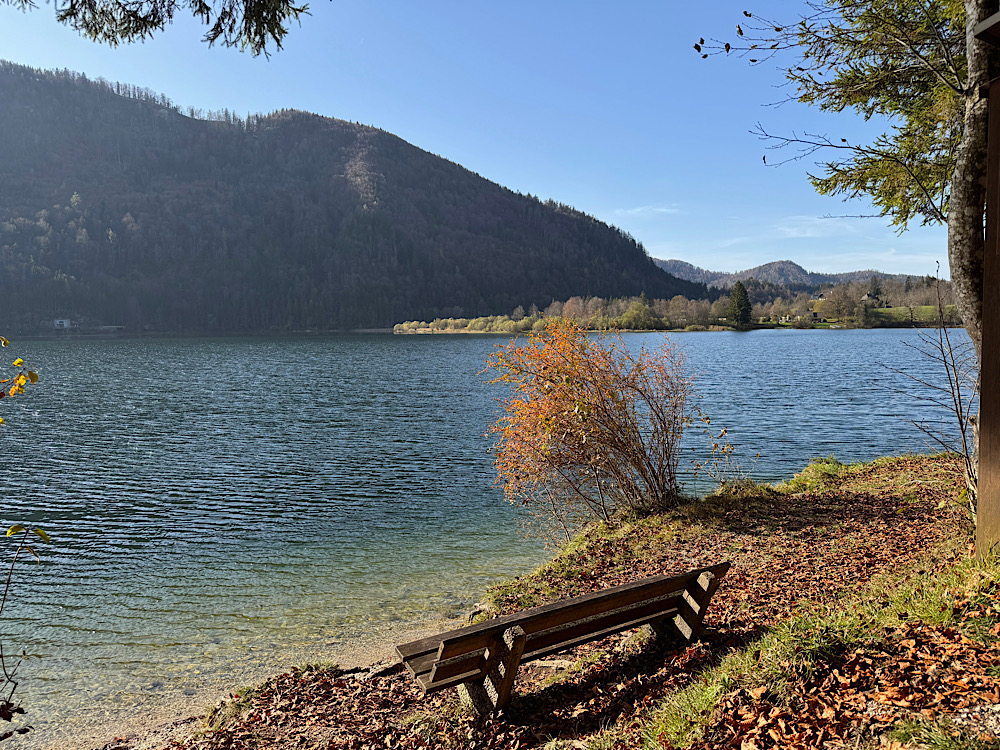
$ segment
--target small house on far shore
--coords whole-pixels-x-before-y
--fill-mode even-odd
[[[71,320],[69,319],[62,318],[53,320],[53,328],[58,330],[62,330],[71,328]]]

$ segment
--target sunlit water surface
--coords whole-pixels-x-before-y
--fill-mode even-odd
[[[505,505],[493,481],[486,427],[496,415],[495,395],[480,372],[496,337],[400,337],[373,335],[314,338],[79,340],[17,342],[8,350],[37,368],[43,380],[24,397],[5,403],[0,460],[6,480],[5,522],[28,521],[49,531],[55,544],[39,546],[44,564],[19,564],[2,622],[4,653],[23,649],[32,657],[21,666],[19,692],[34,730],[8,747],[90,747],[136,716],[192,714],[230,688],[307,661],[335,661],[361,643],[389,645],[404,624],[463,614],[491,581],[528,570],[545,557],[540,545],[519,535],[519,512]],[[928,449],[927,439],[906,420],[926,415],[917,399],[897,391],[917,387],[886,367],[939,381],[938,367],[905,344],[918,343],[914,330],[873,331],[772,331],[678,335],[701,394],[700,407],[738,443],[742,463],[765,481],[788,478],[812,456],[834,454],[843,461]],[[682,468],[705,454],[705,439],[692,434]],[[632,334],[630,345],[656,345],[656,334]]]

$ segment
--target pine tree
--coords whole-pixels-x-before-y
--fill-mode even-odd
[[[301,21],[303,15],[308,15],[308,5],[295,5],[293,0],[276,0],[266,3],[244,3],[237,0],[210,0],[188,3],[177,0],[139,0],[132,2],[121,0],[84,0],[60,4],[56,9],[56,19],[91,39],[114,46],[146,39],[163,30],[182,10],[189,9],[197,19],[208,27],[203,39],[211,45],[218,42],[225,46],[247,50],[254,55],[268,55],[271,49],[280,49],[291,21]],[[10,5],[25,12],[36,8],[34,0],[0,0],[0,4]]]
[[[877,300],[877,299],[881,298],[883,292],[880,277],[876,274],[874,274],[869,281],[868,293],[870,297]]]
[[[746,289],[742,282],[736,281],[730,293],[730,299],[727,318],[738,328],[744,328],[749,326],[751,321],[751,303]]]

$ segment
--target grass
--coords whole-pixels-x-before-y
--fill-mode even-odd
[[[909,622],[958,628],[963,635],[980,643],[997,643],[1000,630],[1000,604],[995,599],[1000,580],[1000,562],[964,559],[968,528],[955,526],[938,545],[927,549],[925,563],[873,577],[847,594],[828,596],[817,590],[799,602],[789,616],[773,624],[752,644],[725,653],[718,662],[628,721],[630,726],[608,728],[587,738],[587,747],[598,750],[634,743],[637,733],[647,748],[684,748],[699,741],[711,743],[712,722],[722,697],[739,690],[780,703],[794,700],[795,689],[812,676],[818,665],[828,665],[852,651],[884,644],[887,634]],[[790,539],[853,557],[865,543],[843,532],[833,498],[845,495],[891,497],[902,513],[906,507],[941,497],[940,506],[961,504],[949,456],[933,457],[904,456],[848,465],[831,456],[814,459],[790,481],[773,486],[745,483],[658,516],[628,521],[617,527],[599,523],[577,536],[550,561],[531,574],[490,589],[487,596],[496,612],[539,604],[555,596],[573,594],[574,581],[600,572],[625,574],[663,547],[693,548],[729,530],[735,516],[742,525],[721,547],[735,555],[747,544],[779,532]],[[981,747],[943,721],[900,725],[896,742],[931,748]],[[776,510],[791,502],[809,511],[801,537]],[[961,614],[977,608],[975,617],[963,618]],[[1000,674],[1000,659],[993,669]]]
[[[958,728],[947,719],[935,721],[904,720],[899,727],[889,732],[887,736],[890,740],[894,740],[904,746],[924,748],[928,750],[996,750],[997,743],[971,736]]]
[[[873,309],[872,313],[876,321],[896,325],[905,325],[913,323],[924,325],[936,325],[939,320],[939,309],[937,305],[927,305],[925,306],[879,308]],[[945,321],[959,320],[957,309],[954,305],[946,305],[944,311]]]
[[[790,492],[829,489],[835,487],[839,482],[846,465],[838,461],[832,454],[826,458],[819,457],[811,459],[803,471],[797,474],[790,480],[782,485],[782,489]]]
[[[292,669],[293,672],[309,673],[328,672],[335,672],[340,668],[338,663],[326,661],[310,663],[307,662],[301,665],[295,666]]]
[[[439,739],[444,735],[450,736],[449,730],[454,729],[460,719],[474,715],[474,710],[456,700],[446,705],[445,709],[437,712],[425,711],[417,711],[402,717],[399,721],[399,725],[405,729],[409,735],[417,737],[425,743],[427,747],[440,747]]]
[[[758,484],[749,479],[723,484],[716,493],[692,501],[666,513],[624,520],[616,525],[599,522],[586,528],[558,550],[553,558],[528,575],[496,584],[485,592],[486,609],[476,617],[479,622],[497,614],[537,606],[560,596],[573,594],[573,580],[585,580],[599,572],[618,571],[625,573],[636,565],[653,557],[665,546],[698,543],[699,539],[724,527],[729,517],[737,510],[742,520],[757,519],[765,532],[773,532],[773,504],[783,496],[845,488],[857,491],[885,492],[890,490],[899,496],[899,489],[910,484],[934,484],[934,478],[920,469],[914,474],[896,471],[901,462],[895,457],[854,465],[844,464],[831,455],[812,459],[802,471],[786,482],[774,485]],[[820,535],[836,532],[837,523],[832,519],[828,526],[818,527],[813,533]],[[886,472],[874,471],[874,478],[865,476],[873,470],[890,468],[894,479],[888,482],[879,480]],[[907,495],[902,500],[912,502],[917,496]],[[609,560],[608,550],[615,552]]]
[[[666,541],[677,541],[697,534],[697,529],[689,524],[682,509],[672,513],[627,521],[618,526],[611,526],[603,522],[593,525],[576,536],[549,561],[530,574],[494,585],[487,590],[484,598],[488,609],[476,619],[487,619],[498,613],[538,606],[571,589],[574,580],[586,580],[600,569],[605,571],[610,567],[626,571],[638,561],[648,559],[659,545]],[[621,548],[621,555],[610,561],[598,551],[608,546]]]
[[[498,613],[537,606],[565,593],[564,584],[573,579],[587,578],[599,569],[616,568],[624,572],[639,562],[650,559],[666,544],[692,543],[725,525],[727,517],[737,510],[742,518],[758,519],[765,524],[773,513],[773,504],[783,496],[844,488],[857,491],[884,492],[891,489],[896,496],[901,486],[924,484],[946,486],[946,479],[936,482],[933,473],[928,477],[922,468],[915,473],[898,472],[899,458],[893,457],[860,464],[844,464],[831,455],[812,459],[802,471],[786,482],[773,485],[755,483],[749,479],[723,484],[716,493],[694,500],[666,513],[625,520],[616,525],[599,522],[588,527],[559,549],[553,558],[528,575],[494,585],[486,593],[487,612],[480,616],[483,620]],[[879,481],[884,472],[866,478],[871,469],[889,468],[894,472],[892,481]],[[834,520],[830,527],[817,528],[814,533],[821,535],[837,528]],[[616,557],[610,561],[605,553],[608,548],[615,548]],[[903,500],[913,502],[917,496],[908,493]]]
[[[204,731],[209,732],[217,731],[241,719],[250,708],[254,698],[260,693],[260,686],[247,686],[234,692],[228,700],[221,701],[206,714],[204,721]]]
[[[658,709],[654,711],[642,728],[641,732],[645,747],[662,748],[665,742],[668,747],[685,747],[693,742],[704,738],[706,728],[719,698],[728,690],[729,686],[724,680],[713,680],[696,684],[675,693]]]
[[[966,607],[987,603],[995,608],[996,617],[973,617],[974,625],[961,628],[966,636],[983,643],[1000,621],[1000,607],[992,594],[1000,580],[1000,562],[994,559],[984,562],[969,560],[932,574],[883,579],[866,588],[854,602],[842,601],[832,606],[818,606],[774,627],[753,647],[735,651],[688,688],[671,695],[643,719],[643,734],[649,748],[661,748],[660,739],[667,739],[670,747],[683,748],[704,737],[719,697],[736,688],[788,699],[793,678],[808,678],[819,660],[829,661],[856,648],[881,642],[885,633],[903,621],[915,619],[933,625],[952,625],[955,618],[956,590],[968,596]],[[954,744],[954,733],[939,726],[923,722],[905,726],[904,735],[921,738],[918,743],[934,748],[979,748],[979,744]]]

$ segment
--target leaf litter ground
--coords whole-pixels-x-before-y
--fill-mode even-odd
[[[510,708],[498,716],[479,718],[459,706],[453,690],[424,697],[398,665],[349,674],[335,669],[296,669],[275,677],[250,693],[232,696],[223,709],[233,715],[213,730],[170,743],[171,750],[217,750],[261,748],[398,748],[671,747],[676,735],[657,722],[663,705],[709,684],[713,670],[735,653],[757,659],[766,635],[796,622],[802,639],[784,660],[752,670],[760,673],[719,681],[709,703],[688,706],[685,720],[697,725],[681,745],[696,747],[772,748],[918,747],[928,731],[958,747],[1000,747],[1000,615],[996,577],[981,576],[974,586],[947,591],[949,610],[924,619],[893,606],[885,591],[941,576],[966,562],[971,551],[960,508],[961,470],[958,460],[941,456],[896,458],[850,467],[819,462],[780,489],[759,488],[690,505],[666,516],[644,519],[617,530],[600,529],[571,544],[546,567],[490,592],[494,609],[503,613],[661,573],[676,573],[726,560],[734,561],[712,604],[701,639],[680,649],[660,646],[640,633],[617,635],[521,668]],[[896,610],[876,631],[852,639],[810,631],[811,616],[821,631],[831,628],[815,614],[871,608]],[[106,745],[107,749],[136,747],[134,738]]]

